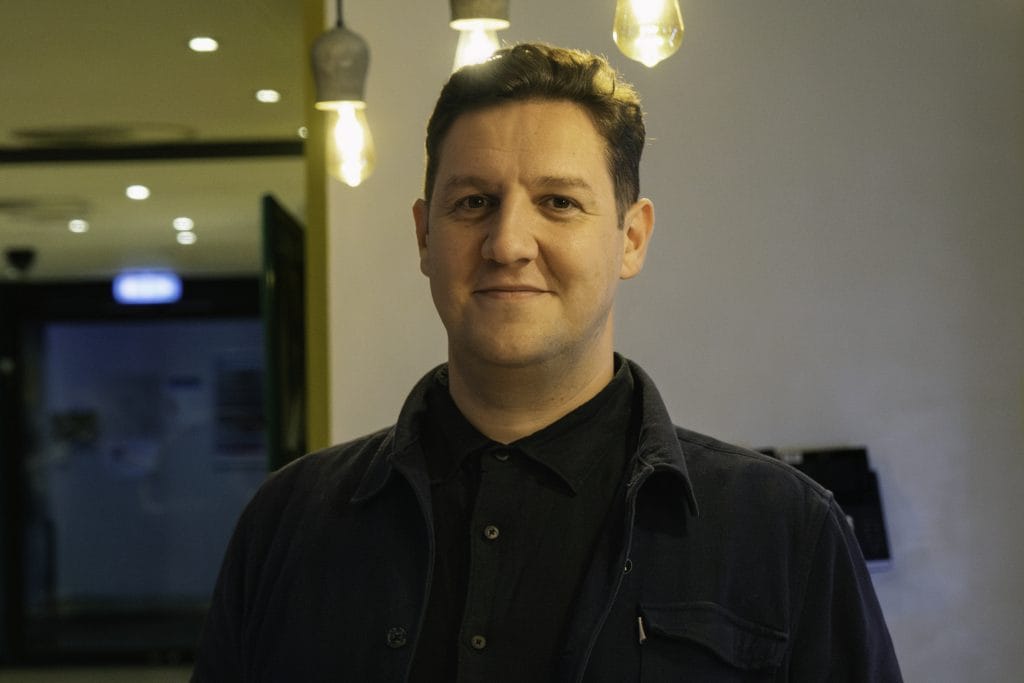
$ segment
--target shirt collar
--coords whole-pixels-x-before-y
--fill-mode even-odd
[[[446,367],[434,374],[435,384],[427,391],[424,436],[425,449],[433,460],[427,464],[432,480],[444,479],[455,472],[466,457],[479,452],[505,451],[514,456],[526,457],[554,473],[574,495],[583,484],[596,465],[606,462],[611,455],[621,468],[626,441],[631,425],[634,383],[629,365],[616,357],[617,369],[612,379],[596,396],[545,428],[506,445],[490,440],[470,424],[457,408],[448,391]],[[608,454],[609,445],[620,452]]]
[[[640,485],[653,473],[663,474],[678,483],[681,495],[678,500],[686,502],[686,511],[694,515],[698,515],[698,505],[687,470],[682,447],[663,401],[653,381],[638,365],[616,354],[616,378],[626,366],[635,385],[637,417],[640,423],[637,453],[629,481],[629,485]],[[421,428],[426,410],[426,394],[436,379],[436,374],[447,369],[442,365],[427,373],[414,387],[402,408],[398,421],[374,455],[363,480],[352,497],[352,502],[359,502],[373,497],[389,480],[394,467],[401,469],[417,490],[427,485],[419,444]]]

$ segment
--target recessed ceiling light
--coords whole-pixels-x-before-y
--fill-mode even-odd
[[[280,101],[281,97],[279,91],[272,89],[261,89],[256,92],[255,96],[258,101],[264,103],[275,103]]]
[[[127,197],[134,200],[145,200],[150,196],[150,192],[149,188],[143,185],[131,185],[127,187],[125,192]]]
[[[80,219],[73,219],[68,222],[68,227],[71,232],[80,234],[88,231],[89,225],[87,221]]]
[[[179,231],[189,231],[193,229],[194,225],[194,221],[187,217],[178,217],[172,220],[172,224],[175,229]]]
[[[176,238],[179,244],[186,245],[190,245],[195,243],[197,239],[196,234],[190,231],[182,231],[177,233]]]
[[[219,48],[219,44],[214,38],[207,36],[198,36],[190,39],[189,46],[193,51],[203,53],[214,52]]]

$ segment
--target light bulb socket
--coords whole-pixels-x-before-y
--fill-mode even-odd
[[[369,53],[368,44],[360,35],[342,26],[338,26],[320,35],[314,43],[311,52],[311,58],[316,90],[316,104],[344,101],[364,101],[365,85],[369,62]]]
[[[450,0],[451,18],[450,25],[454,28],[459,28],[461,23],[483,20],[494,22],[494,28],[501,29],[509,27],[509,0]]]

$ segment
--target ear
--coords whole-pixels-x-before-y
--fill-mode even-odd
[[[414,221],[420,259],[420,269],[423,274],[429,276],[428,267],[428,220],[429,208],[424,199],[417,199],[412,206],[412,210]]]
[[[620,273],[620,279],[629,279],[635,276],[642,270],[655,221],[654,206],[649,199],[641,198],[628,209],[624,217],[623,226],[623,257]]]

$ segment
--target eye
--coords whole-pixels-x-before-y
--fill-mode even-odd
[[[579,208],[579,204],[571,198],[563,196],[555,195],[545,198],[544,203],[550,208],[559,212],[563,212]]]
[[[472,195],[459,199],[456,204],[456,208],[462,210],[477,211],[486,209],[491,207],[494,203],[492,199],[484,195]]]

